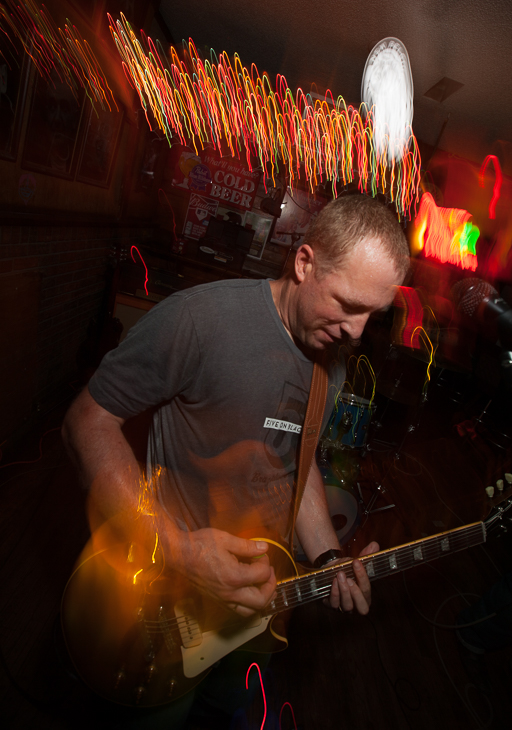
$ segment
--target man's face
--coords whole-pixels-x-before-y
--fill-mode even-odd
[[[300,259],[300,248],[298,252],[297,274],[301,283],[298,288],[294,319],[291,323],[293,334],[305,345],[313,349],[323,349],[334,342],[341,343],[359,339],[371,313],[388,307],[393,301],[397,287],[401,285],[402,279],[396,270],[394,264],[376,239],[366,239],[355,246],[343,261],[342,265],[320,279],[316,278],[314,255],[312,264]]]

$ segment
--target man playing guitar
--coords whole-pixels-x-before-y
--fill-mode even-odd
[[[326,353],[329,388],[323,423],[324,428],[346,375],[342,347],[360,338],[369,315],[390,305],[408,269],[408,246],[399,223],[385,207],[370,197],[355,195],[336,199],[326,206],[310,227],[296,254],[293,269],[277,281],[255,280],[219,281],[175,293],[148,312],[116,350],[109,352],[88,385],[72,405],[64,422],[63,437],[89,491],[93,527],[108,520],[112,534],[151,545],[158,534],[158,548],[166,565],[181,574],[200,591],[245,619],[261,611],[275,596],[277,578],[268,558],[268,541],[239,536],[251,534],[258,539],[270,533],[284,540],[293,504],[293,485],[314,360],[321,353]],[[319,468],[312,463],[294,528],[308,559],[316,567],[331,566],[340,555],[338,540],[330,518]],[[370,584],[362,563],[353,561],[354,581],[340,571],[333,582],[328,602],[330,608],[367,614],[370,603]],[[154,498],[149,509],[141,509],[141,478],[139,464],[122,432],[126,419],[154,407],[145,475]],[[179,699],[160,712],[174,718],[165,727],[182,728],[193,701],[188,697],[181,721],[177,721]],[[234,709],[228,696],[217,721],[220,728]],[[202,684],[224,670],[222,661]],[[361,554],[371,554],[380,548],[372,542]],[[213,709],[207,727],[215,727]]]

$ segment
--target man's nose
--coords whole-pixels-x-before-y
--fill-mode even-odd
[[[369,313],[365,313],[363,314],[355,315],[351,317],[347,320],[342,323],[341,328],[343,330],[348,334],[350,338],[355,340],[359,339],[362,335],[365,326],[367,322],[369,317]]]

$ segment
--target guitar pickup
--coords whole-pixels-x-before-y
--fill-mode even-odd
[[[194,604],[192,600],[184,600],[175,604],[174,609],[177,623],[180,633],[183,646],[187,648],[198,646],[202,643],[202,631],[197,622],[192,616]]]

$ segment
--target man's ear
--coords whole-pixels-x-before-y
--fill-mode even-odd
[[[304,244],[297,249],[295,260],[295,273],[297,278],[300,282],[304,280],[308,273],[312,273],[314,265],[314,252],[310,245]]]

